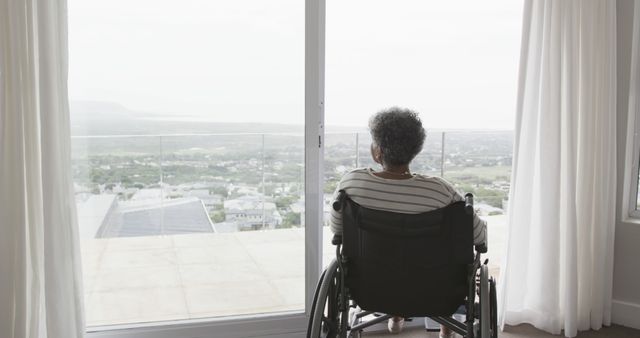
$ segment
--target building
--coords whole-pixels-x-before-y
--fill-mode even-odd
[[[239,230],[273,229],[282,223],[282,218],[276,207],[275,202],[268,202],[260,195],[246,195],[237,198],[224,201],[225,222],[232,222],[238,224]]]

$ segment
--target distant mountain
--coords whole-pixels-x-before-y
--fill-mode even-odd
[[[132,111],[118,103],[112,102],[84,101],[71,101],[70,103],[71,117],[77,119],[85,119],[89,118],[96,119],[124,119],[131,118],[133,114],[137,116],[146,115],[150,115],[144,113]]]
[[[117,103],[111,102],[83,101],[70,101],[71,123],[71,134],[77,136],[122,135],[155,135],[178,134],[206,134],[229,133],[304,133],[304,126],[300,125],[268,123],[223,123],[207,120],[201,117],[197,117],[181,114],[170,115],[147,112],[135,111]],[[368,133],[367,127],[341,126],[330,125],[325,128],[326,133]],[[428,133],[433,136],[438,134],[442,130],[429,128]],[[471,130],[445,130],[449,132],[467,132]],[[472,130],[476,132],[481,130]]]
[[[109,102],[81,101],[70,101],[71,135],[143,135],[166,134],[185,134],[232,133],[300,133],[304,131],[303,126],[297,125],[258,123],[219,123],[191,117],[177,115],[172,117],[167,115],[135,111],[129,109],[117,103]]]

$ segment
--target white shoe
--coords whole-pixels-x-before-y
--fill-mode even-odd
[[[399,317],[393,317],[388,319],[388,332],[396,334],[402,332],[404,325],[405,321],[404,318],[396,319]]]

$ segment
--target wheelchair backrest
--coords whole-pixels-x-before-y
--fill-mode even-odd
[[[347,197],[342,208],[343,230],[343,255],[347,258],[345,282],[352,297],[363,309],[408,317],[415,316],[439,316],[452,314],[464,301],[468,292],[468,270],[474,259],[473,242],[473,217],[465,211],[465,202],[457,202],[443,208],[420,214],[404,214],[364,208]]]

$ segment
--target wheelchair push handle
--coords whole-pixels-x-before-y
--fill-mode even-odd
[[[465,194],[465,209],[466,213],[472,215],[474,211],[474,197],[472,193],[469,193]]]
[[[346,197],[346,193],[344,190],[340,190],[336,199],[333,203],[332,206],[335,211],[340,211]]]
[[[340,190],[336,199],[333,203],[332,206],[335,211],[340,211],[342,208],[342,204],[343,206],[346,197],[346,193],[344,190]],[[334,234],[333,238],[332,239],[332,244],[335,245],[341,245],[342,243],[342,235],[340,234]]]

